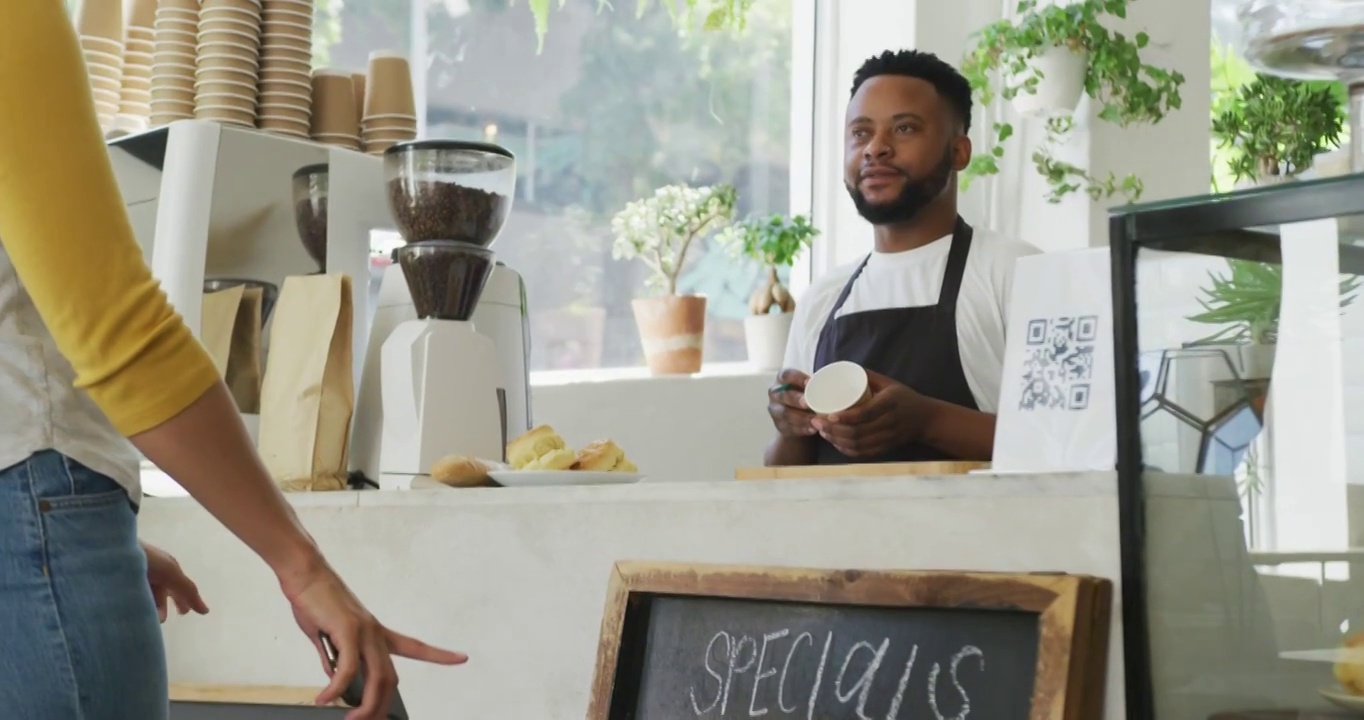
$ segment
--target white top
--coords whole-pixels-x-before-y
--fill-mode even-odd
[[[109,476],[126,489],[134,503],[141,501],[138,455],[128,440],[119,434],[86,392],[74,387],[75,371],[57,347],[4,250],[0,246],[0,471],[16,464],[41,450],[53,449],[99,473]]]
[[[997,410],[1005,348],[1005,332],[1015,259],[1042,252],[1030,244],[975,229],[957,301],[956,320],[959,350],[965,377],[980,411],[994,414]],[[920,248],[897,253],[873,253],[839,313],[840,317],[854,312],[937,305],[951,242],[950,234]],[[785,367],[812,373],[819,336],[836,301],[861,259],[837,268],[812,282],[797,304],[785,357]]]

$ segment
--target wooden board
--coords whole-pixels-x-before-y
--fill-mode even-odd
[[[290,705],[312,705],[321,687],[316,688],[289,686],[198,684],[183,683],[172,683],[169,687],[169,696],[171,701]],[[333,705],[344,706],[339,700]]]
[[[735,472],[735,480],[810,479],[826,479],[920,475],[960,475],[976,470],[989,468],[990,463],[975,461],[943,461],[935,462],[864,464],[772,467],[750,467],[738,468]]]
[[[170,706],[169,720],[341,720],[350,710],[339,700],[322,707],[314,705],[314,699],[321,688],[285,686],[227,685],[172,683],[169,688]]]
[[[614,567],[602,627],[587,720],[645,720],[765,715],[769,720],[815,717],[844,720],[860,717],[913,718],[961,715],[969,699],[971,715],[1001,720],[1100,720],[1103,711],[1112,584],[1104,579],[1055,573],[1017,574],[799,569],[621,562]]]

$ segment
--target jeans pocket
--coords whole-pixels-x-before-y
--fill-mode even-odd
[[[56,483],[49,480],[39,492],[38,498],[39,510],[44,513],[80,510],[98,510],[122,504],[131,509],[131,502],[126,490],[111,478],[90,469],[74,460],[62,456],[66,478],[64,492],[54,492]]]

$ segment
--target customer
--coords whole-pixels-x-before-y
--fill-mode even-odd
[[[5,717],[51,720],[167,718],[167,670],[144,550],[139,547],[134,512],[140,497],[138,461],[125,437],[187,490],[271,567],[302,631],[315,646],[318,631],[329,633],[340,653],[339,668],[317,700],[332,702],[362,665],[367,677],[363,705],[351,718],[382,718],[397,681],[391,654],[442,664],[464,663],[465,656],[425,645],[380,625],[329,565],[261,464],[231,398],[207,355],[171,307],[141,258],[100,134],[80,49],[62,0],[28,0],[8,4],[0,28],[0,361],[0,634],[0,706]]]
[[[1039,251],[1022,242],[972,229],[957,213],[957,174],[970,163],[971,88],[960,72],[930,53],[904,49],[869,58],[855,74],[844,129],[844,183],[860,215],[873,226],[873,252],[814,281],[796,308],[782,372],[769,393],[769,409],[778,433],[764,453],[767,466],[991,459],[1005,343],[1004,331],[1015,259]],[[803,404],[803,389],[809,374],[835,361],[852,361],[869,371],[872,396],[864,405],[826,417],[815,417]]]

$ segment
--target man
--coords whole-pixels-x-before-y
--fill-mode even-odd
[[[868,60],[855,74],[845,129],[845,184],[860,214],[874,226],[874,251],[867,257],[816,280],[797,306],[783,370],[769,393],[769,410],[779,434],[764,455],[768,466],[991,458],[1004,348],[1004,328],[1014,260],[1039,251],[1027,244],[975,231],[957,215],[957,173],[968,165],[972,148],[968,136],[972,107],[970,85],[955,69],[931,54],[915,51],[888,52]],[[834,361],[854,361],[869,371],[872,397],[854,409],[824,417],[814,416],[803,403],[803,389],[810,373]]]

